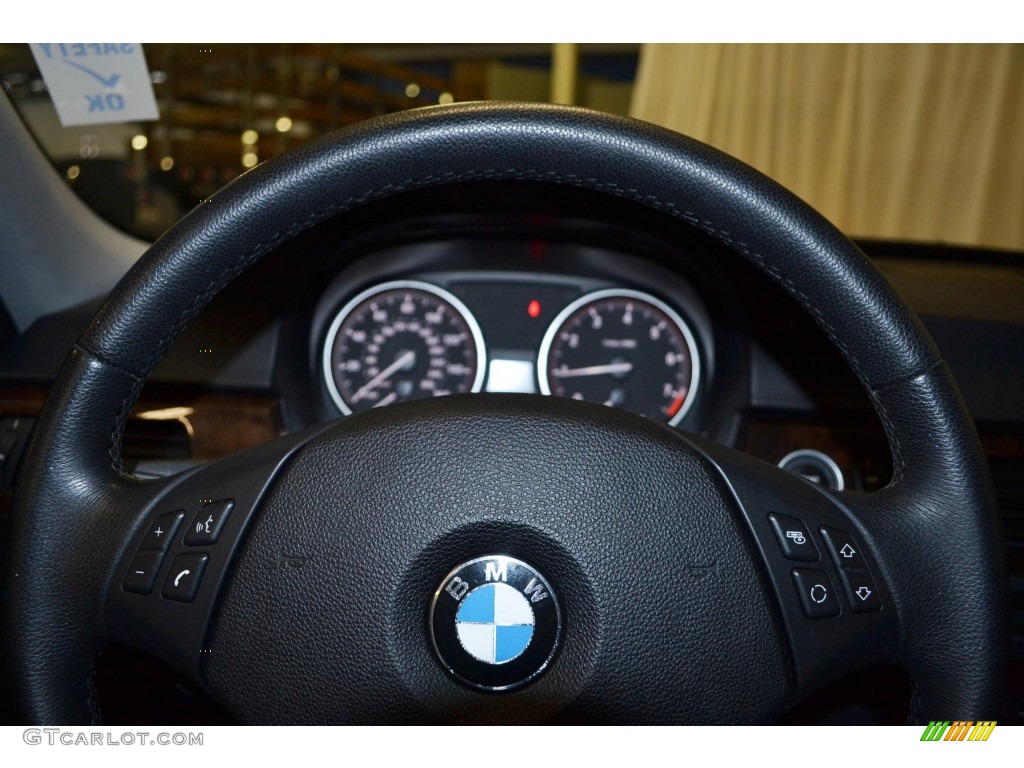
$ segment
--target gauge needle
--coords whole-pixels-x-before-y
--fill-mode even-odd
[[[351,398],[351,402],[356,402],[363,398],[391,376],[414,361],[416,356],[414,351],[406,351],[393,362],[356,391]]]
[[[602,365],[598,365],[572,369],[561,368],[553,370],[551,375],[556,378],[566,378],[618,373],[627,373],[633,369],[633,364],[629,362],[619,362]]]
[[[372,406],[374,408],[388,405],[396,400],[398,396],[396,392],[392,391],[387,395]]]

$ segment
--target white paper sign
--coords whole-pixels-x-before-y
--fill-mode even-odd
[[[47,86],[62,125],[67,126],[159,119],[158,111],[141,43],[34,43],[29,46]]]

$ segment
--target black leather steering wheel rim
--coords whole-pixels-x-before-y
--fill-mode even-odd
[[[91,666],[105,635],[102,602],[115,568],[115,560],[96,553],[124,554],[124,520],[133,520],[154,488],[123,474],[118,451],[125,422],[146,378],[186,324],[230,281],[277,246],[310,227],[362,204],[414,189],[473,180],[538,181],[624,197],[685,221],[742,254],[770,275],[810,313],[841,351],[871,398],[893,450],[892,485],[872,495],[844,497],[879,550],[882,573],[891,586],[902,629],[898,658],[914,681],[914,718],[991,718],[999,705],[1006,641],[1005,576],[996,508],[980,442],[950,374],[922,325],[856,247],[817,213],[762,174],[702,144],[651,125],[578,109],[488,102],[398,113],[337,132],[254,169],[216,194],[161,238],[115,288],[63,365],[37,426],[16,494],[11,569],[7,579],[12,665],[27,718],[46,723],[83,722],[97,717],[91,698]]]

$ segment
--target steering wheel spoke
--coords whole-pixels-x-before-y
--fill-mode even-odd
[[[798,699],[863,667],[895,661],[899,647],[899,623],[894,599],[885,582],[868,533],[854,514],[835,496],[779,468],[714,443],[701,441],[699,447],[720,471],[742,513],[764,563],[785,624],[797,680]]]
[[[123,642],[150,653],[196,679],[201,679],[201,668],[211,649],[205,645],[211,617],[219,594],[228,576],[242,535],[271,482],[290,456],[319,430],[309,430],[266,443],[170,479],[172,485],[153,498],[139,522],[112,577],[105,608],[107,640]],[[288,567],[287,553],[281,553],[281,561],[269,567]]]

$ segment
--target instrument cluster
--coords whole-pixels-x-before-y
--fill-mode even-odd
[[[692,410],[702,386],[705,352],[696,328],[702,311],[697,301],[583,278],[507,273],[434,274],[377,282],[357,291],[339,292],[321,341],[323,383],[338,412],[350,414],[409,400],[473,392],[524,392],[571,398],[625,409],[666,424],[679,425]]]

